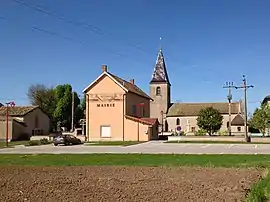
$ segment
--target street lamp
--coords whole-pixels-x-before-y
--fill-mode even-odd
[[[8,130],[9,126],[9,106],[12,107],[16,106],[15,105],[15,102],[13,101],[11,102],[6,103],[6,147],[8,147],[8,138],[9,134],[8,136],[9,132]]]

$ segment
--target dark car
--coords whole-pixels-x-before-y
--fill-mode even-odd
[[[72,135],[60,135],[56,137],[55,137],[53,141],[54,145],[56,146],[61,144],[66,145],[77,145],[82,143],[81,140]]]

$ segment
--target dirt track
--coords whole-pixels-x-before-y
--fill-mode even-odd
[[[40,202],[48,201],[52,202],[65,201],[79,202],[90,201],[125,201],[129,202],[134,201],[181,201],[185,202],[192,201],[236,201],[242,201],[251,184],[259,180],[261,172],[254,170],[248,170],[226,169],[217,168],[213,169],[207,168],[189,168],[185,167],[181,168],[139,167],[101,167],[95,166],[93,167],[0,167],[0,201],[3,202],[27,201]]]

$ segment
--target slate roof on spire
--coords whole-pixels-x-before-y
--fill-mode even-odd
[[[166,68],[164,57],[161,48],[158,54],[157,59],[154,69],[154,71],[152,77],[152,79],[150,83],[160,82],[165,83],[166,83],[170,84],[169,79]]]

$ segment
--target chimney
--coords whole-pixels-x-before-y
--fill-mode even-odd
[[[107,72],[107,65],[102,65],[102,72]]]
[[[131,79],[130,82],[133,86],[134,84],[134,79]]]

